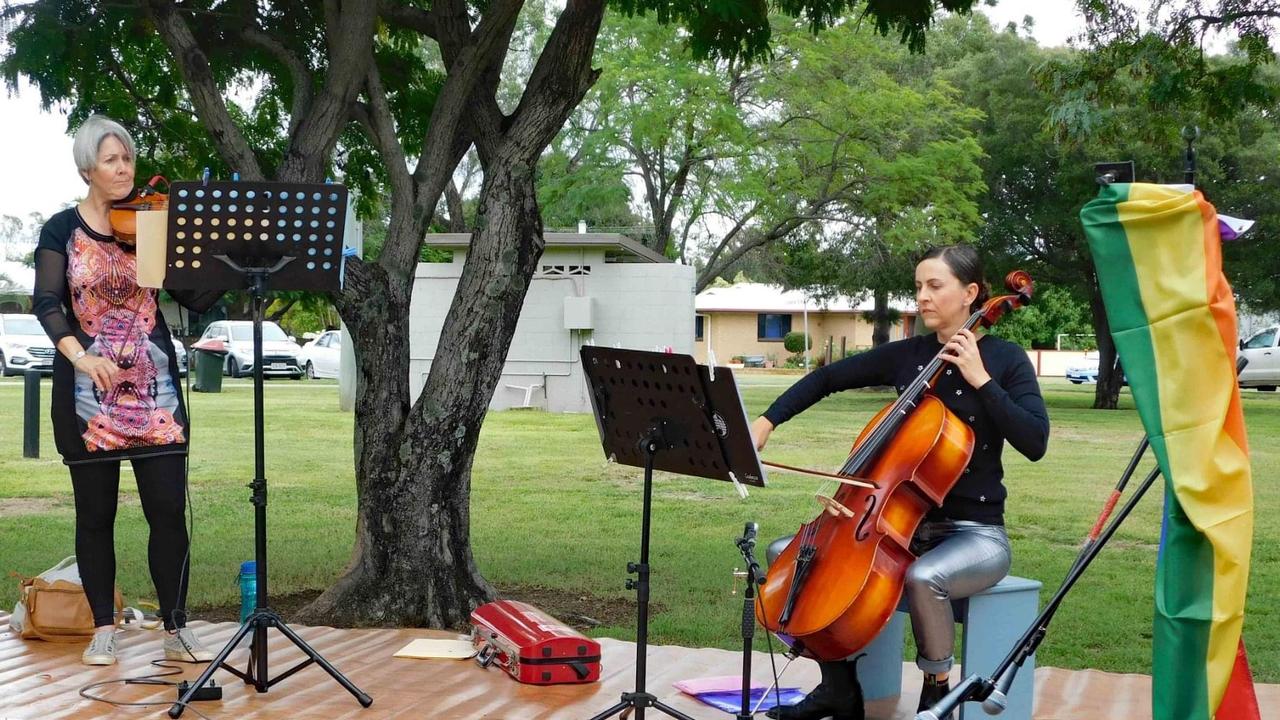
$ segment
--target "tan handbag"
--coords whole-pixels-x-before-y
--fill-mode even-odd
[[[43,577],[21,579],[19,606],[11,623],[23,639],[41,639],[53,642],[81,642],[95,632],[93,615],[83,589],[79,583],[60,577],[51,581]],[[116,624],[120,623],[123,617],[123,598],[117,587],[114,592],[115,613]],[[73,568],[74,558],[69,558],[44,574],[51,574],[55,571],[69,571],[78,577]]]

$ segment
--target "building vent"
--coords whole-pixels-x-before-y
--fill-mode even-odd
[[[538,273],[541,276],[586,276],[591,275],[591,265],[542,265]]]

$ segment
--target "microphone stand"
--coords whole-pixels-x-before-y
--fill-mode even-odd
[[[1090,546],[1073,567],[1054,596],[993,673],[994,681],[976,673],[969,676],[959,686],[929,709],[916,715],[916,720],[939,720],[946,717],[964,701],[982,701],[984,710],[989,714],[1000,714],[1007,705],[1007,694],[1022,663],[1033,654],[1046,635],[1048,626],[1062,601],[1160,474],[1158,466],[1150,472],[1141,485],[1102,534],[1098,542]]]
[[[741,627],[743,643],[741,703],[740,712],[735,716],[737,720],[751,720],[752,716],[750,693],[752,648],[755,626],[754,602],[756,586],[764,580],[760,573],[760,567],[753,555],[757,525],[752,522],[747,524],[742,537],[736,540],[736,544],[743,556],[746,567],[746,582]]]
[[[1145,435],[1129,463],[1113,495],[1109,500],[1104,512],[1057,592],[1009,653],[992,674],[993,680],[974,673],[930,708],[917,714],[915,720],[937,720],[948,717],[957,706],[966,701],[981,701],[984,711],[991,715],[1001,714],[1007,706],[1007,695],[1023,662],[1034,653],[1046,635],[1048,626],[1064,598],[1160,475],[1161,471],[1158,465],[1150,471],[1140,486],[1099,537],[1096,531],[1114,505],[1117,496],[1135,470],[1141,457],[1149,445],[1149,440]],[[1247,358],[1239,357],[1236,363],[1237,377],[1247,363]]]

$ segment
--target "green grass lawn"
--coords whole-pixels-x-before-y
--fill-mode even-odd
[[[623,589],[625,563],[638,557],[641,470],[604,463],[594,423],[589,416],[515,411],[491,414],[485,425],[475,465],[472,521],[475,553],[484,575],[499,586],[537,586],[594,601],[630,601],[635,595]],[[652,642],[738,648],[741,601],[731,574],[742,563],[733,542],[747,520],[760,522],[762,542],[792,532],[815,513],[813,479],[779,475],[743,502],[727,483],[658,474],[654,492]],[[336,383],[273,381],[266,385],[271,594],[325,588],[348,560],[354,525],[352,416],[338,411]],[[1007,519],[1014,550],[1013,573],[1044,581],[1043,600],[1060,581],[1142,433],[1130,397],[1124,395],[1120,412],[1090,411],[1093,389],[1046,378],[1044,385],[1054,428],[1047,457],[1031,464],[1009,449],[1005,455],[1009,499]],[[1153,578],[1163,490],[1157,485],[1068,598],[1039,652],[1040,665],[1149,673]],[[246,484],[253,474],[251,388],[247,381],[226,381],[222,395],[196,394],[191,404],[196,429],[190,470],[195,516],[191,605],[234,603],[239,562],[253,557],[253,516]],[[68,474],[56,455],[46,417],[41,460],[21,458],[22,382],[6,378],[0,387],[0,572],[37,573],[73,551],[73,507]],[[1280,455],[1280,394],[1244,392],[1255,478],[1256,528],[1246,631],[1252,662],[1259,681],[1280,682],[1280,624],[1275,599],[1280,588],[1277,537],[1280,494],[1272,478]],[[766,456],[779,462],[829,468],[841,463],[856,432],[891,396],[884,392],[852,392],[828,399],[774,433]],[[128,602],[153,596],[145,563],[146,531],[130,472],[124,470],[117,530],[118,580]],[[755,373],[742,378],[748,410],[757,414],[796,377]],[[635,632],[628,621],[596,629],[598,635],[632,639]],[[0,582],[0,602],[12,606],[17,581]]]

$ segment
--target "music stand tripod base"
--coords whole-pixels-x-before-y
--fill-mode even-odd
[[[255,476],[250,485],[255,518],[256,609],[168,712],[171,718],[179,718],[198,690],[206,685],[217,670],[224,669],[253,686],[260,693],[315,662],[366,708],[373,701],[299,636],[269,607],[267,562],[263,347],[262,330],[269,284],[277,290],[338,291],[347,190],[342,185],[256,182],[179,182],[172,186],[167,233],[165,288],[192,289],[249,289],[253,302],[253,347]],[[307,659],[273,678],[269,678],[267,630],[274,627],[305,654]],[[225,663],[230,654],[251,633],[248,666],[244,673]]]

